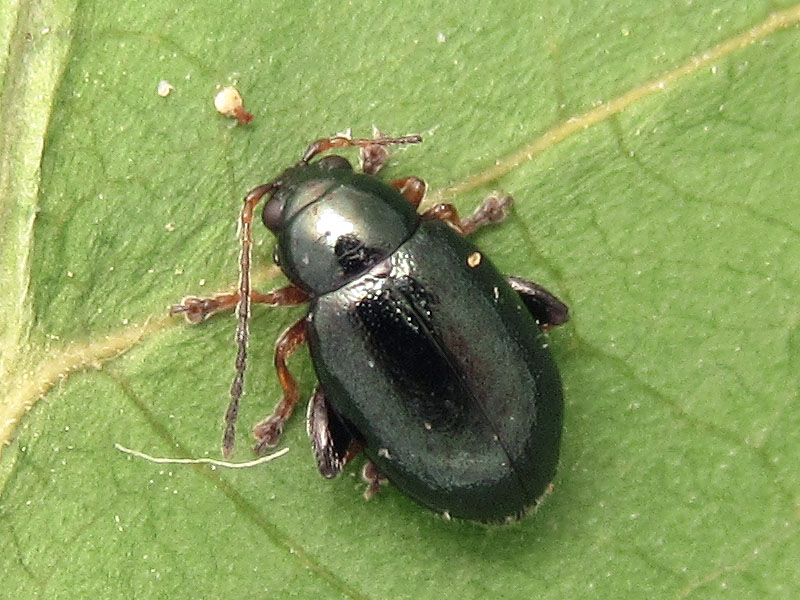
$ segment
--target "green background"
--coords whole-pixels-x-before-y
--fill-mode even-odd
[[[18,427],[5,429],[0,467],[0,597],[85,598],[647,598],[789,597],[800,588],[798,392],[800,229],[797,177],[800,153],[800,10],[786,2],[474,2],[458,9],[431,2],[165,2],[131,6],[57,0],[6,3],[0,14],[0,276],[3,419],[33,405]],[[502,270],[546,284],[570,305],[573,320],[550,335],[564,381],[567,407],[561,466],[553,495],[537,514],[507,528],[444,521],[387,487],[372,502],[363,502],[357,464],[332,483],[318,476],[299,414],[283,438],[291,453],[269,465],[236,471],[157,465],[119,453],[114,442],[161,456],[217,456],[235,349],[232,318],[220,317],[196,328],[164,318],[165,307],[188,293],[222,290],[236,280],[235,218],[244,192],[297,159],[308,141],[347,129],[369,136],[373,124],[389,134],[422,133],[425,144],[395,152],[387,177],[416,174],[426,179],[435,198],[450,198],[465,212],[495,187],[512,193],[518,202],[509,221],[476,237]],[[246,432],[280,397],[270,359],[275,338],[303,309],[257,309],[252,324],[251,359],[236,459],[249,459]],[[735,39],[783,8],[786,25],[743,48],[733,46],[691,73],[678,71],[693,58]],[[256,119],[243,128],[213,111],[215,87],[235,82]],[[513,167],[503,160],[576,116],[582,126]],[[306,397],[313,387],[313,372],[305,350],[290,362]],[[580,115],[628,93],[625,109],[588,123]],[[452,189],[499,162],[504,176],[483,185]],[[268,266],[273,240],[258,226],[255,261]],[[676,74],[664,90],[647,95],[645,85],[665,73]],[[285,281],[262,266],[257,283],[267,290]],[[155,94],[160,78],[177,88],[168,98]]]

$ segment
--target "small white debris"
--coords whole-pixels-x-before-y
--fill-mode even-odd
[[[338,137],[348,139],[352,139],[352,128],[347,128],[347,129],[341,132],[336,133],[334,137]]]
[[[447,38],[445,34],[441,32],[437,34],[437,42],[441,43],[445,43],[447,40]]]
[[[214,104],[215,108],[218,112],[227,116],[234,116],[233,114],[235,109],[243,106],[243,100],[237,89],[231,86],[227,86],[220,90],[216,95],[214,99]]]
[[[171,92],[175,90],[175,87],[171,83],[166,80],[161,79],[158,83],[157,88],[157,92],[159,96],[163,97],[167,97]]]
[[[124,447],[115,442],[114,447],[121,452],[153,463],[162,464],[206,464],[214,466],[232,468],[246,468],[253,467],[280,457],[289,452],[289,448],[284,448],[271,454],[266,455],[254,460],[243,462],[233,462],[223,461],[207,458],[170,458],[154,457],[144,453]],[[168,476],[173,476],[171,471]],[[159,474],[165,474],[161,470]],[[178,493],[176,489],[172,493]]]
[[[229,117],[236,118],[239,124],[247,124],[252,120],[253,115],[245,110],[243,100],[238,90],[232,86],[228,86],[221,89],[216,95],[214,99],[214,104],[215,108],[219,113]]]

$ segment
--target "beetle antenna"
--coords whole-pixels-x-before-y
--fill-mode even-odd
[[[331,149],[337,148],[356,147],[365,147],[373,145],[378,145],[382,146],[400,144],[413,144],[422,142],[422,137],[416,134],[398,137],[388,137],[384,136],[373,138],[358,138],[354,139],[346,136],[337,136],[330,138],[322,138],[317,140],[309,145],[298,165],[306,164],[317,155],[326,152]]]
[[[237,311],[238,321],[235,337],[238,349],[235,365],[235,374],[230,391],[231,399],[225,415],[226,425],[222,445],[223,456],[227,458],[232,454],[235,437],[235,425],[238,415],[239,401],[243,391],[243,384],[246,367],[250,309],[250,270],[252,243],[252,224],[254,209],[264,195],[274,190],[276,182],[271,182],[252,189],[244,198],[239,224],[240,232],[240,264]]]

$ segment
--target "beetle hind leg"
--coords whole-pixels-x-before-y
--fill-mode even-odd
[[[507,276],[507,280],[512,289],[517,292],[525,305],[543,329],[549,329],[567,322],[569,318],[568,307],[544,287],[534,282],[519,277]]]
[[[363,450],[362,443],[345,421],[328,403],[321,388],[317,387],[308,405],[307,422],[307,429],[318,468],[321,474],[328,479],[336,477],[350,461]],[[362,478],[367,485],[363,495],[366,500],[373,498],[380,490],[380,486],[387,483],[388,479],[380,473],[374,463],[367,461],[362,470]]]
[[[336,477],[349,462],[362,451],[362,446],[360,442],[351,432],[340,415],[329,405],[321,388],[317,387],[308,405],[307,420],[307,431],[311,441],[313,451],[319,471],[327,479]]]

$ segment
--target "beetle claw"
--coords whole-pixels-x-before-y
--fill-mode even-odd
[[[253,434],[257,441],[254,450],[260,454],[271,448],[277,446],[283,431],[285,421],[283,418],[273,415],[256,425],[253,430]]]
[[[197,324],[203,321],[216,312],[219,311],[222,305],[218,297],[210,298],[203,298],[192,296],[188,296],[182,299],[181,304],[170,306],[170,315],[174,316],[178,314],[183,314],[187,321],[193,324]]]
[[[170,307],[170,315],[174,316],[178,314],[183,314],[186,319],[189,323],[196,324],[202,322],[211,313],[203,308],[203,299],[195,297],[187,297],[183,299],[179,305],[174,305]]]

